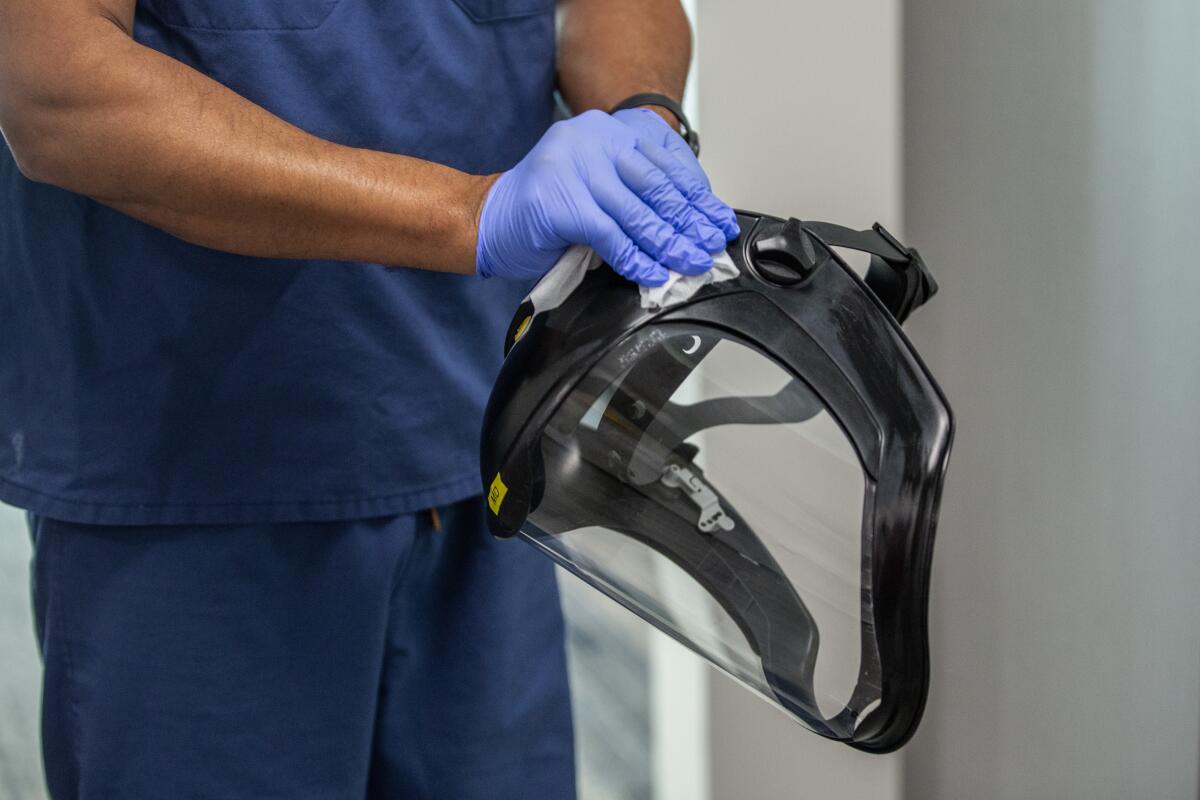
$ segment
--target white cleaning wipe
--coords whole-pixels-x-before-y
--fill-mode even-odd
[[[527,299],[532,302],[534,313],[558,307],[581,283],[587,271],[599,265],[602,260],[586,245],[576,245],[569,248],[554,266],[536,285]],[[714,266],[703,274],[688,276],[670,270],[667,282],[657,287],[640,286],[640,303],[643,308],[653,310],[686,301],[705,285],[736,278],[739,271],[726,250],[713,256]]]
[[[640,301],[643,308],[652,310],[665,307],[685,301],[691,297],[702,287],[709,284],[737,278],[739,271],[726,250],[713,256],[713,267],[706,272],[696,275],[685,275],[670,270],[668,279],[663,285],[655,287],[640,286]]]
[[[557,262],[537,283],[527,298],[531,302],[536,312],[557,308],[580,284],[588,271],[598,265],[600,260],[593,250],[585,245],[574,245],[567,249]]]

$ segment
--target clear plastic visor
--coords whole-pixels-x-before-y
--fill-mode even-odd
[[[643,328],[617,345],[581,382],[548,423],[539,445],[545,486],[521,533],[562,565],[825,735],[846,739],[879,701],[878,657],[872,628],[870,587],[863,580],[870,543],[863,525],[866,482],[858,455],[841,427],[803,380],[749,344],[710,329],[679,323]]]

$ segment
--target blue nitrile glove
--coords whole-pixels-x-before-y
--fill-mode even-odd
[[[553,125],[521,162],[498,178],[489,191],[481,212],[477,245],[477,272],[484,277],[536,278],[545,273],[571,244],[588,244],[620,274],[643,285],[660,285],[668,279],[667,268],[685,274],[699,274],[712,267],[711,253],[720,252],[738,231],[733,211],[713,195],[702,172],[693,171],[645,132],[639,120],[636,126],[604,112],[590,111]]]
[[[697,157],[683,137],[665,121],[663,117],[649,108],[641,107],[619,110],[612,115],[639,132],[639,149],[657,164],[672,164],[675,172],[671,173],[674,180],[682,180],[711,192],[710,182]]]

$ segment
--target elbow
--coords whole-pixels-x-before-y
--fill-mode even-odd
[[[44,183],[53,183],[53,173],[44,152],[23,136],[15,126],[10,124],[2,124],[0,128],[3,134],[18,171],[29,180]]]
[[[0,113],[0,129],[18,170],[29,180],[45,183],[54,183],[56,178],[55,159],[51,154],[52,149],[44,136],[39,134],[38,127],[33,118],[35,112],[23,108],[19,104],[14,108],[5,107]]]
[[[56,42],[18,40],[10,33],[0,29],[0,129],[20,172],[29,179],[70,189],[95,163],[92,141],[95,119],[106,112],[105,77],[112,75],[121,53],[111,36],[117,36],[117,42],[133,46],[127,34],[106,24],[98,29],[89,24],[80,23],[65,28]]]
[[[46,183],[61,182],[64,157],[70,150],[70,143],[66,141],[61,118],[55,119],[55,98],[37,90],[22,90],[20,81],[11,80],[0,83],[0,130],[19,171],[30,180]]]

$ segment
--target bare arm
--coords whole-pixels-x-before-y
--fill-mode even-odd
[[[246,255],[357,260],[474,273],[477,214],[491,181],[418,159],[337,145],[307,134],[182,63],[136,43],[131,37],[135,0],[0,0],[0,127],[21,168],[29,177],[84,194],[193,243]]]
[[[679,0],[566,0],[562,5],[564,15],[559,40],[559,87],[569,105],[576,113],[591,108],[608,109],[633,94],[647,92],[664,94],[677,101],[681,99],[687,75],[691,45],[690,29]],[[668,111],[654,107],[673,126],[677,123]]]

